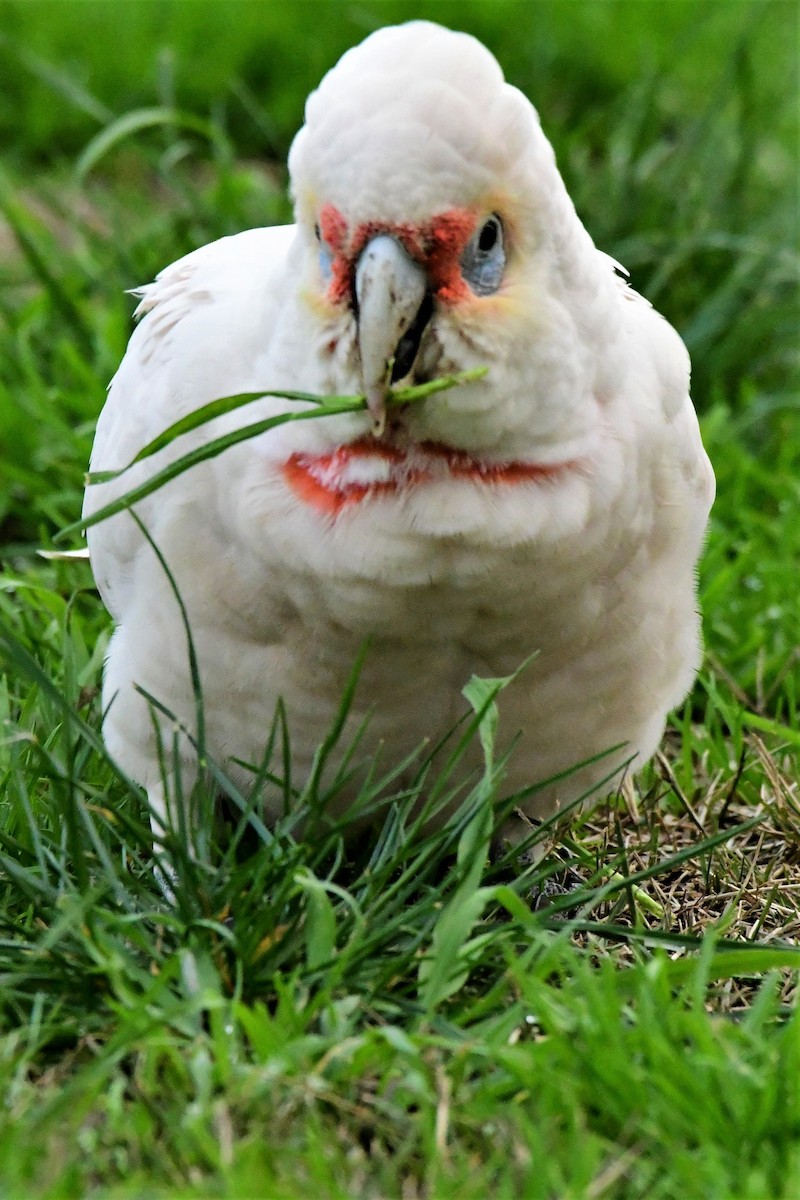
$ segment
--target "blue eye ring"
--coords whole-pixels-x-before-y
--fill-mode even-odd
[[[333,261],[334,257],[333,252],[327,244],[322,239],[319,223],[314,225],[314,234],[319,246],[319,250],[318,254],[320,271],[324,282],[326,286],[331,282],[333,271]]]
[[[460,262],[463,278],[475,295],[483,296],[494,294],[499,288],[502,281],[506,262],[503,222],[496,213],[492,213],[485,221],[464,249]]]

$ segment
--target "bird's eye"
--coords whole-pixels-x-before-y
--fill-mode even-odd
[[[484,253],[488,253],[493,249],[497,242],[500,235],[500,226],[497,218],[491,217],[484,225],[481,230],[478,237],[478,249]]]
[[[506,259],[504,244],[502,222],[496,214],[492,214],[468,243],[461,257],[461,266],[463,277],[473,292],[478,295],[490,295],[497,291],[502,280]]]

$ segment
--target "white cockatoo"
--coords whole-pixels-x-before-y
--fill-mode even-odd
[[[509,791],[562,775],[531,795],[523,807],[532,819],[554,812],[629,763],[641,766],[658,747],[668,712],[690,688],[701,654],[694,574],[715,486],[690,398],[688,353],[672,327],[623,282],[577,218],[534,108],[477,40],[424,21],[379,30],[345,54],[310,97],[289,160],[296,225],[250,230],[200,248],[172,265],[141,291],[136,329],[98,422],[91,470],[119,470],[172,422],[219,397],[287,388],[328,395],[366,394],[370,410],[278,426],[192,468],[134,507],[179,589],[197,653],[208,751],[245,788],[262,755],[279,697],[288,713],[294,780],[301,783],[336,711],[360,648],[369,644],[344,739],[369,716],[359,753],[380,751],[387,766],[449,730],[466,708],[461,689],[471,675],[506,677],[534,656],[499,698],[501,730],[518,740],[504,780]],[[90,528],[89,545],[96,582],[116,624],[105,668],[106,744],[126,772],[147,788],[156,815],[168,807],[173,730],[184,726],[178,754],[184,794],[197,777],[196,718],[184,619],[162,561],[128,511]],[[195,430],[116,480],[89,487],[84,512],[91,514],[197,444],[297,405],[267,396]],[[386,407],[387,388],[485,365],[487,375],[403,408]],[[263,800],[268,820],[284,809],[278,790]],[[341,791],[334,811],[344,814],[354,794]],[[613,755],[563,774],[616,746]],[[159,755],[159,725],[169,752]]]

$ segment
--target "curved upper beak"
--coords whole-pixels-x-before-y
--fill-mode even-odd
[[[387,392],[392,379],[407,373],[411,368],[429,312],[423,317],[429,286],[426,272],[410,256],[398,240],[386,234],[378,234],[367,243],[359,258],[355,273],[355,291],[359,347],[363,386],[376,435],[380,435],[385,425]],[[413,334],[410,343],[406,336],[411,330]]]

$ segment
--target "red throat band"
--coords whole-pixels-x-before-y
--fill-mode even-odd
[[[545,464],[519,462],[501,463],[484,463],[463,452],[432,442],[423,442],[404,449],[365,437],[324,454],[294,453],[283,465],[283,474],[291,489],[302,502],[329,516],[336,516],[344,509],[367,499],[397,494],[429,483],[463,481],[496,486],[538,483],[556,479],[577,465],[573,462]]]

